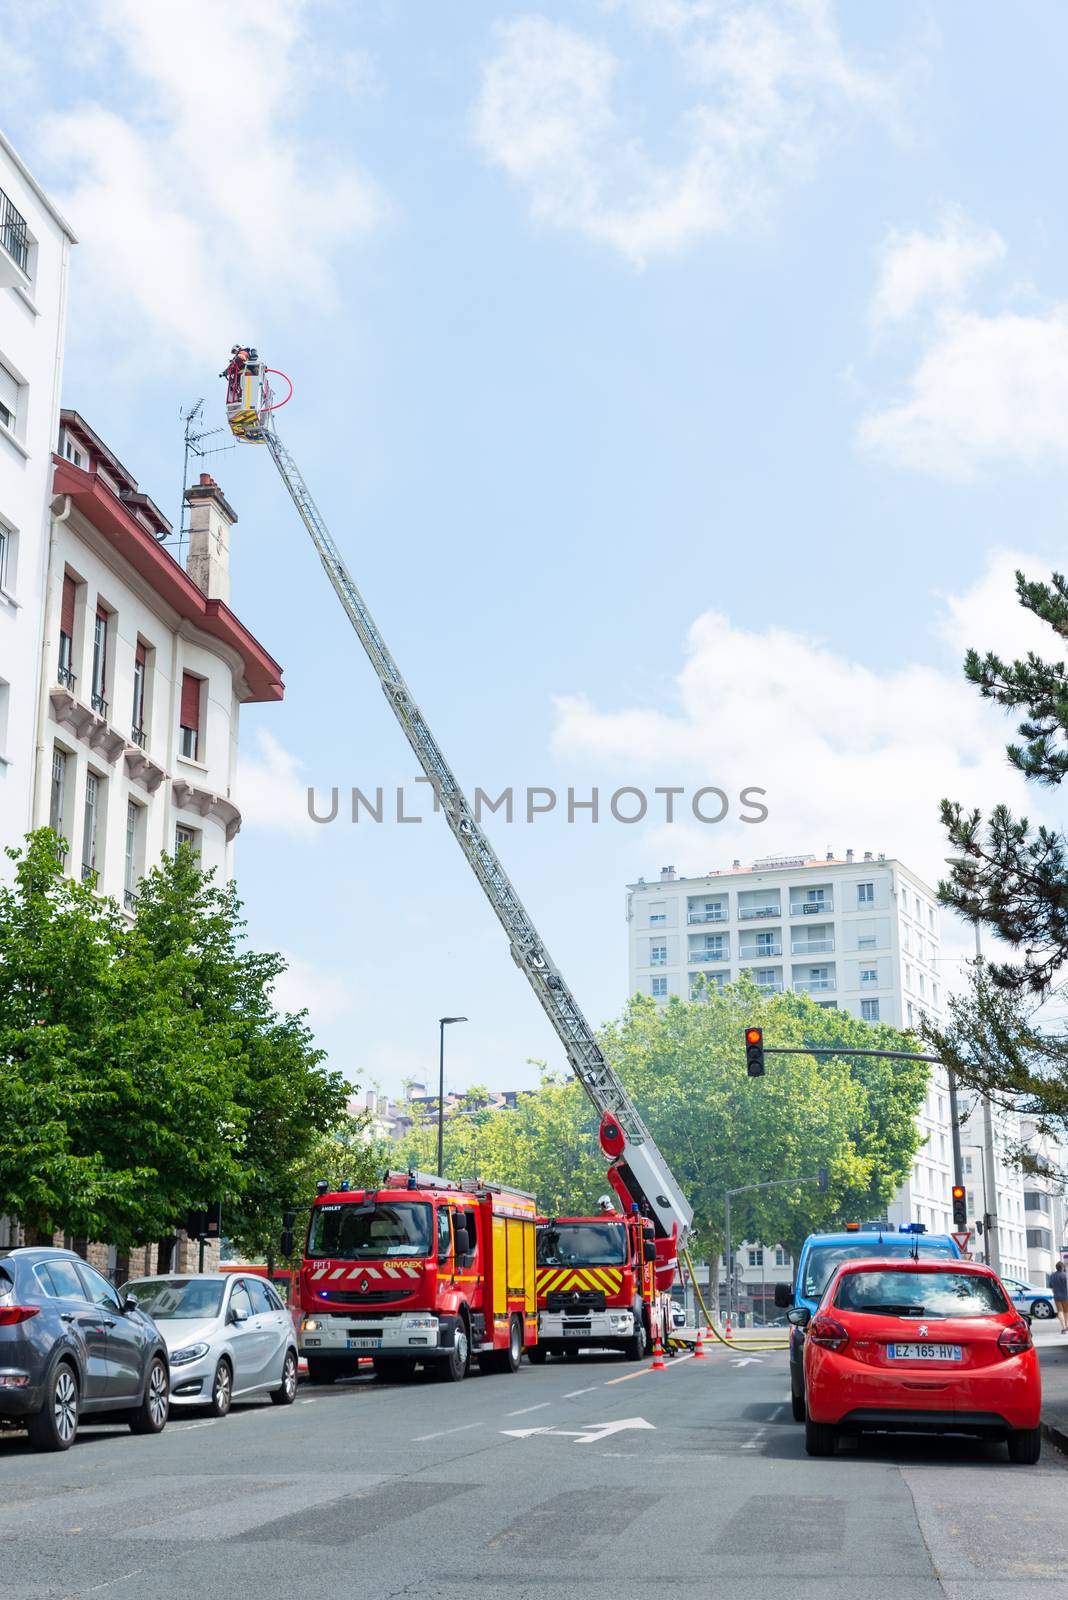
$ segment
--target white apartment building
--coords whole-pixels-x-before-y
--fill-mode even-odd
[[[19,842],[31,826],[32,788],[52,458],[58,423],[70,250],[75,235],[34,179],[4,135],[0,131],[0,847]],[[12,864],[0,853],[0,873],[9,877]]]
[[[1021,1120],[1023,1137],[1032,1153],[1047,1163],[1056,1176],[1048,1179],[1031,1174],[1024,1175],[1024,1211],[1029,1282],[1044,1287],[1055,1260],[1064,1259],[1068,1246],[1068,1202],[1064,1193],[1066,1152],[1063,1142],[1051,1135],[1040,1132],[1033,1119],[1024,1116]]]
[[[33,792],[33,826],[51,825],[68,843],[67,867],[134,912],[139,878],[160,855],[186,843],[224,879],[232,876],[232,842],[242,820],[234,797],[240,705],[282,699],[281,669],[229,608],[229,537],[236,515],[209,474],[185,492],[191,515],[189,554],[185,569],[162,544],[171,527],[124,466],[77,413],[64,410],[55,463],[37,733],[39,753]]]
[[[698,998],[707,985],[722,988],[746,972],[764,994],[790,989],[809,994],[818,1005],[908,1030],[924,1011],[939,1016],[942,998],[939,909],[932,888],[896,858],[848,850],[844,857],[804,855],[772,857],[687,879],[666,866],[655,883],[640,881],[627,887],[630,990],[665,1002],[669,997]],[[951,1231],[952,1146],[946,1073],[935,1067],[917,1119],[923,1140],[909,1177],[887,1210],[887,1223],[922,1222],[931,1233]],[[1023,1212],[1022,1178],[1001,1168],[1004,1181],[1004,1208],[998,1203],[1004,1271],[1026,1275],[1023,1223],[1017,1235],[1016,1208]],[[739,1247],[737,1280],[747,1285],[781,1276],[786,1264],[776,1260],[776,1247],[745,1242]]]

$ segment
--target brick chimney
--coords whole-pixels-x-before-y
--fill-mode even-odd
[[[229,550],[230,530],[238,519],[212,475],[201,472],[199,483],[185,490],[185,498],[190,507],[190,540],[186,566],[188,574],[208,598],[230,602]]]

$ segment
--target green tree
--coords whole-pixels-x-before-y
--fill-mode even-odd
[[[968,919],[985,924],[1024,956],[1020,964],[993,964],[989,969],[994,982],[1011,989],[1025,986],[1037,994],[1046,991],[1068,955],[1068,855],[1063,831],[1043,826],[1033,827],[1026,817],[1016,817],[1005,805],[996,806],[984,825],[980,811],[946,799],[941,803],[941,816],[957,859],[949,879],[939,884],[939,898]],[[1008,761],[1029,780],[1043,787],[1059,787],[1068,771],[1068,675],[1064,659],[1049,663],[1031,651],[1025,660],[1008,663],[992,652],[981,657],[973,648],[967,654],[963,671],[982,696],[1012,712],[1024,711],[1018,726],[1020,742],[1007,745]],[[1048,583],[1030,581],[1018,570],[1016,580],[1018,602],[1051,628],[1061,649],[1068,634],[1068,583],[1056,572]]]

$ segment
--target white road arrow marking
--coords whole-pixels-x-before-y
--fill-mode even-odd
[[[506,1436],[524,1439],[537,1435],[548,1435],[571,1438],[577,1444],[600,1442],[614,1434],[627,1430],[646,1430],[655,1431],[655,1426],[640,1417],[585,1425],[583,1430],[566,1430],[553,1427],[542,1427],[514,1430],[500,1430]]]
[[[750,1364],[760,1364],[764,1358],[757,1357],[746,1357],[734,1360],[730,1364],[737,1368],[740,1368]]]

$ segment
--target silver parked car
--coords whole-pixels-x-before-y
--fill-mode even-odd
[[[298,1380],[297,1352],[291,1317],[270,1282],[253,1274],[220,1273],[196,1275],[163,1275],[132,1280],[123,1289],[157,1323],[169,1352],[172,1407],[207,1406],[217,1418],[227,1415],[233,1399],[268,1393],[275,1404],[288,1405],[295,1399]]]

